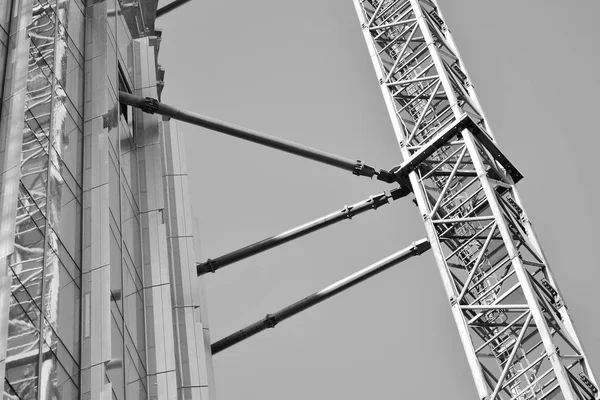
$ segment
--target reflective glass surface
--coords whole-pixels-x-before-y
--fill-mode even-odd
[[[21,166],[21,174],[15,234],[15,250],[10,259],[10,272],[12,277],[6,373],[4,391],[17,399],[73,399],[79,397],[81,282],[81,237],[83,94],[83,62],[81,54],[83,44],[84,20],[80,1],[66,0],[34,0],[28,32],[29,44]],[[6,43],[9,1],[0,1],[0,48]]]

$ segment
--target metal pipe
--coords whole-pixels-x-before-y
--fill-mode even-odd
[[[396,182],[395,178],[390,172],[383,170],[377,170],[359,160],[355,161],[293,142],[264,134],[259,132],[195,113],[170,106],[148,97],[144,98],[120,91],[119,96],[120,102],[140,109],[145,112],[151,114],[155,113],[232,136],[245,140],[260,144],[283,151],[349,171],[356,175],[372,177],[376,175],[378,179],[389,183]]]
[[[173,10],[190,1],[192,0],[175,0],[170,3],[158,9],[156,13],[156,18],[160,17],[165,14]]]
[[[250,325],[212,344],[211,349],[213,355],[218,353],[260,332],[269,328],[274,328],[278,323],[295,315],[341,292],[393,266],[414,256],[419,255],[428,250],[431,246],[427,239],[421,239],[410,246],[351,275],[295,303],[280,310],[273,314],[267,314],[265,318]]]
[[[370,197],[366,200],[357,203],[350,206],[346,206],[342,209],[315,220],[268,238],[249,245],[214,259],[209,259],[202,263],[198,263],[196,267],[198,276],[202,275],[209,272],[214,272],[219,269],[231,264],[299,238],[316,231],[365,212],[372,209],[374,210],[386,204],[389,204],[388,198],[395,200],[405,196],[411,192],[398,188],[391,191],[389,195],[383,193]]]

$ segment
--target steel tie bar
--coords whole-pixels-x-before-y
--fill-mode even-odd
[[[415,242],[410,246],[379,261],[315,293],[272,314],[267,314],[266,317],[212,344],[211,349],[213,355],[218,353],[240,342],[269,328],[273,328],[279,323],[343,291],[388,269],[397,264],[410,258],[421,254],[431,248],[430,243],[426,238]]]

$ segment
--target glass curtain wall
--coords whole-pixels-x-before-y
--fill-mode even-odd
[[[134,122],[131,108],[120,105],[117,99],[119,90],[130,91],[133,86],[133,54],[132,37],[118,0],[107,0],[107,84],[109,108],[106,124],[108,129],[109,193],[111,320],[111,354],[112,360],[106,368],[106,381],[112,384],[112,395],[114,400],[147,399],[147,367],[145,325],[146,327],[143,293],[143,268],[139,175],[137,149],[134,137]]]
[[[4,399],[74,399],[79,397],[81,286],[81,219],[83,148],[83,95],[84,7],[83,0],[33,0],[32,21],[28,28],[29,48],[20,182],[15,237],[15,250],[10,260],[10,272],[12,280],[8,332],[6,374],[4,385]],[[7,33],[0,30],[1,39]],[[3,5],[12,1],[0,0]]]

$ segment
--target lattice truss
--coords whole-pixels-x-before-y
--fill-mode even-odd
[[[419,162],[418,168],[408,176],[416,197],[476,384],[480,399],[598,399],[597,385],[553,277],[526,215],[514,185],[522,177],[497,148],[458,52],[435,1],[401,0],[354,0],[358,14],[404,159],[404,164]]]

